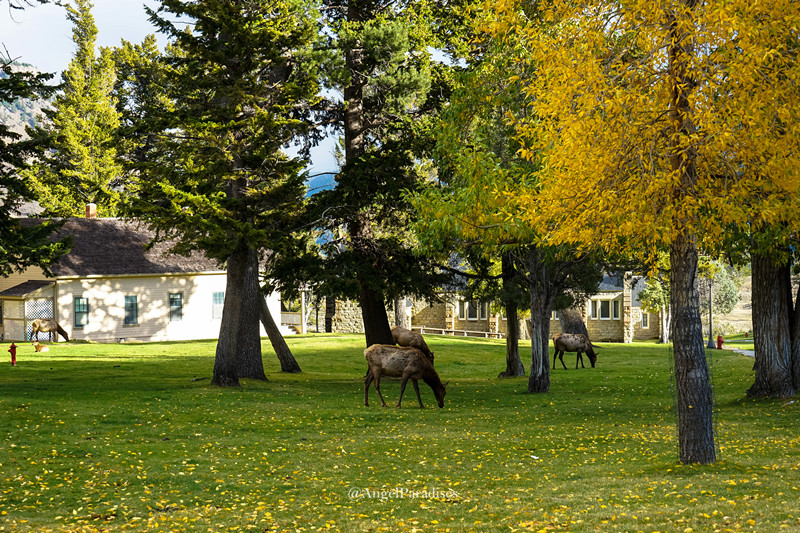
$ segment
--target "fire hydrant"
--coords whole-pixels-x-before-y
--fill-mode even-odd
[[[12,366],[16,366],[16,351],[17,347],[12,341],[12,343],[8,352],[10,352],[11,356],[11,364]]]
[[[717,349],[722,349],[723,345],[723,339],[722,335],[718,335],[717,340]]]

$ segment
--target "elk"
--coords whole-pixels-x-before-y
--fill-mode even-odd
[[[55,331],[63,337],[67,341],[69,341],[68,335],[54,319],[36,319],[31,322],[32,329],[31,338],[33,338],[33,334],[36,334],[36,341],[38,342],[39,337],[38,336],[39,332],[51,332]]]
[[[434,357],[434,353],[430,350],[421,334],[400,326],[393,326],[391,329],[391,334],[396,345],[416,348],[425,354],[433,365]]]
[[[582,352],[586,352],[592,367],[594,368],[597,357],[594,351],[594,347],[588,337],[582,334],[561,333],[554,335],[553,340],[555,351],[553,357],[553,370],[556,366],[556,358],[560,359],[562,366],[566,369],[563,359],[564,352],[577,352],[576,365],[576,370],[578,367],[578,362],[580,362],[582,368],[585,368],[583,361]]]
[[[41,344],[37,341],[33,343],[33,346],[35,350],[35,352],[47,352],[49,351],[49,347],[45,345]]]
[[[382,375],[402,378],[399,398],[396,406],[400,409],[403,394],[408,380],[411,379],[417,396],[420,408],[424,408],[420,395],[418,380],[421,379],[430,386],[434,393],[439,408],[443,407],[447,383],[442,383],[431,362],[421,350],[411,347],[401,347],[389,345],[374,344],[365,350],[364,354],[369,366],[369,371],[365,379],[364,394],[364,405],[368,406],[368,399],[369,385],[373,382],[383,407],[387,407],[380,389],[380,380]]]

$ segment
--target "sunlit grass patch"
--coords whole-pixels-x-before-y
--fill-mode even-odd
[[[343,531],[603,531],[773,531],[800,528],[800,429],[796,402],[747,400],[743,394],[752,381],[752,360],[731,352],[714,350],[712,362],[716,400],[715,419],[720,462],[707,466],[679,466],[668,347],[651,344],[603,344],[596,369],[552,369],[550,394],[529,395],[526,378],[496,379],[505,366],[503,341],[430,336],[440,376],[450,383],[444,409],[437,409],[430,388],[419,383],[426,409],[418,409],[408,386],[403,409],[381,408],[371,388],[371,407],[363,407],[364,337],[353,335],[311,335],[287,339],[304,373],[283,375],[267,341],[263,342],[269,382],[244,381],[239,389],[221,389],[210,386],[215,346],[213,342],[115,345],[58,344],[44,356],[21,350],[18,366],[0,365],[0,407],[3,411],[0,450],[0,531],[56,530],[217,531],[229,528],[260,531],[326,530]],[[399,380],[386,379],[382,387],[388,403],[397,399]]]

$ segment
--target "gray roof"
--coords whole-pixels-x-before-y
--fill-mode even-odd
[[[616,273],[612,274],[604,273],[603,278],[599,286],[598,292],[609,292],[622,291],[624,287],[623,273]]]
[[[54,285],[55,282],[50,280],[30,280],[32,281],[27,281],[0,292],[0,296],[17,297],[24,297],[45,287]]]
[[[53,234],[55,239],[61,239],[68,236],[72,236],[72,246],[70,251],[51,267],[52,273],[57,277],[102,275],[159,274],[214,272],[222,270],[215,260],[208,258],[200,252],[194,252],[187,257],[168,252],[173,242],[157,242],[149,249],[145,249],[155,235],[141,222],[114,218],[70,218],[65,220],[63,226]],[[41,223],[42,219],[21,219],[25,225]]]

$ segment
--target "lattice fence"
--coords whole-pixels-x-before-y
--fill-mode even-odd
[[[52,299],[43,299],[41,300],[27,300],[25,303],[25,312],[27,327],[27,333],[26,340],[32,340],[32,328],[31,321],[38,319],[54,319],[54,304]],[[54,338],[56,332],[50,332],[49,335],[51,342]]]

